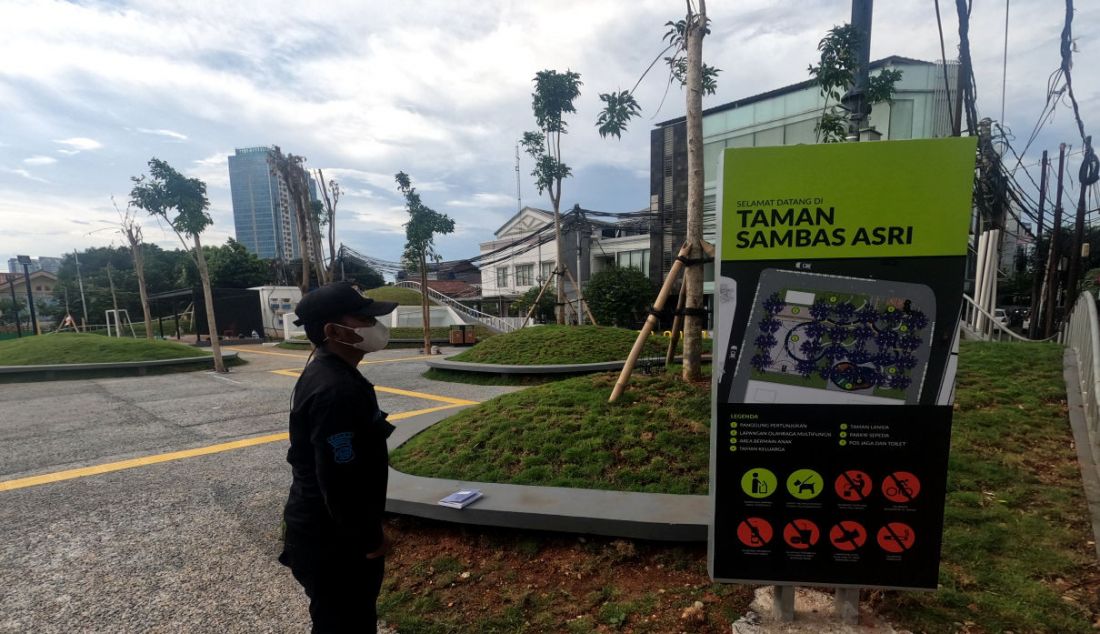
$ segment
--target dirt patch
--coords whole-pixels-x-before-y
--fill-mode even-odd
[[[732,623],[742,616],[754,598],[751,587],[713,584],[706,573],[706,547],[702,544],[674,544],[449,525],[396,516],[387,522],[387,530],[397,545],[387,562],[387,578],[380,601],[381,617],[400,632],[613,632],[674,632],[729,633]]]

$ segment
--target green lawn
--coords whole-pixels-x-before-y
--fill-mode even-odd
[[[604,373],[563,380],[495,398],[481,406],[467,410],[417,436],[390,455],[393,467],[422,476],[557,486],[676,493],[706,493],[709,444],[709,383],[686,385],[674,374],[635,375],[626,394],[615,405],[607,402],[618,373]]]
[[[569,326],[547,325],[527,328],[486,340],[470,349],[450,358],[456,361],[502,364],[537,365],[575,363],[592,363],[622,360],[627,357],[637,337],[637,331],[605,326]],[[664,357],[668,344],[668,339],[658,336],[651,336],[642,353],[646,357]],[[704,350],[709,350],[709,340],[705,340]]]
[[[404,306],[420,306],[422,302],[421,294],[417,291],[402,287],[384,286],[364,291],[366,296],[378,301],[392,301]],[[435,301],[430,301],[430,305],[435,305]]]
[[[963,343],[952,441],[939,591],[931,593],[874,591],[870,601],[896,626],[931,632],[1091,632],[1100,612],[1100,578],[1075,451],[1066,416],[1061,348],[1053,344]],[[708,487],[709,384],[689,386],[670,375],[636,375],[624,397],[614,406],[606,402],[616,375],[602,374],[568,379],[501,396],[462,412],[418,435],[391,456],[395,468],[412,474],[468,480],[604,489],[704,494]]]
[[[0,365],[27,365],[77,363],[98,363],[168,359],[208,355],[204,350],[170,341],[149,341],[142,339],[105,337],[100,335],[77,333],[59,333],[55,334],[24,337],[20,339],[0,341]]]

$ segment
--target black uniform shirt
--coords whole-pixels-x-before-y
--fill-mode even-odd
[[[395,428],[386,420],[387,414],[380,410],[373,385],[347,362],[321,348],[304,370],[295,388],[290,416],[290,447],[287,458],[293,469],[293,480],[284,513],[287,544],[300,547],[331,546],[363,554],[377,550],[382,544],[382,520],[385,507],[388,472],[388,452],[386,440]]]

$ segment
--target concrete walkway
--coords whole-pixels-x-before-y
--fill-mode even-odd
[[[661,494],[487,483],[422,477],[403,473],[391,468],[386,510],[395,513],[465,524],[589,534],[662,541],[706,541],[711,507],[708,496]],[[453,409],[424,415],[403,421],[388,440],[391,452],[421,431],[457,412]],[[439,506],[438,499],[463,488],[481,489],[484,497],[462,510]]]

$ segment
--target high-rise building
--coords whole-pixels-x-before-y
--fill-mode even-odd
[[[260,258],[288,261],[299,257],[298,232],[287,186],[283,179],[272,172],[268,159],[271,155],[271,147],[239,148],[228,160],[236,240]]]
[[[42,270],[56,275],[60,268],[62,258],[45,256],[41,256],[31,260],[29,267],[29,272],[33,272]],[[8,272],[14,274],[23,274],[23,268],[16,257],[8,259]]]

